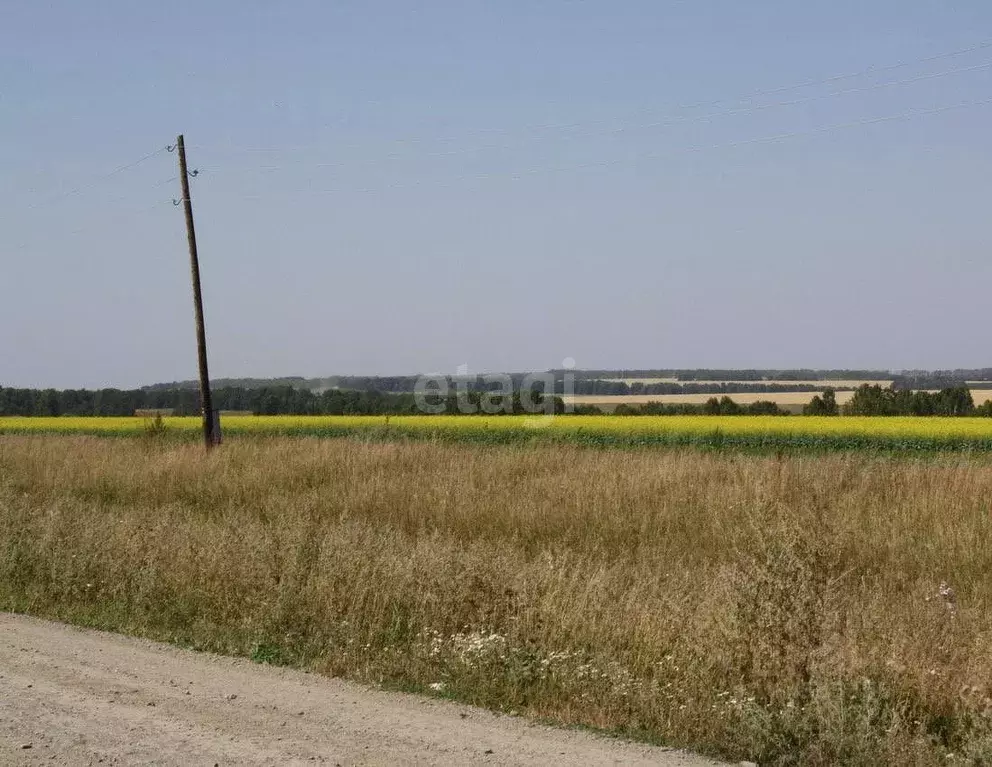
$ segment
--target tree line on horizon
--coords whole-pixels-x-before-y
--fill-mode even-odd
[[[768,381],[850,380],[869,381],[894,379],[893,373],[885,370],[832,369],[554,369],[547,371],[560,381],[567,373],[577,382],[621,383],[620,379],[675,379],[676,384],[719,384],[731,381],[758,384]],[[339,375],[320,377],[289,376],[272,378],[216,378],[211,383],[220,388],[260,388],[285,385],[320,391],[330,388],[373,390],[397,392],[410,391],[420,376],[407,374],[371,376],[355,375]],[[141,388],[158,389],[198,389],[198,381],[194,379],[154,384]],[[983,376],[992,381],[992,368],[966,372],[973,373],[965,380],[981,380]],[[447,375],[449,382],[456,380],[472,383],[482,377],[475,375],[462,376]],[[515,382],[529,373],[519,372],[508,373]],[[914,371],[914,375],[928,374],[928,371]],[[603,392],[590,391],[581,393],[595,394]],[[615,393],[637,393],[626,391],[619,391]],[[652,394],[668,392],[647,391]],[[967,371],[952,371],[961,374]],[[942,375],[947,371],[936,371]]]
[[[679,394],[712,394],[716,395],[748,393],[813,392],[823,389],[819,381],[891,381],[891,388],[898,390],[942,389],[966,386],[969,381],[992,381],[992,368],[946,370],[909,370],[896,373],[884,370],[831,369],[726,369],[556,370],[544,371],[555,380],[555,392],[560,395],[568,394],[609,396]],[[218,388],[245,389],[269,389],[286,386],[321,393],[329,389],[412,393],[421,377],[416,375],[373,376],[340,375],[318,378],[294,376],[274,378],[217,378],[211,384]],[[441,375],[452,388],[455,384],[470,391],[490,391],[496,386],[481,375]],[[148,391],[198,390],[198,381],[188,380],[141,387]],[[507,373],[516,390],[531,373]],[[835,391],[851,390],[855,387],[833,386]],[[571,376],[571,384],[566,390],[565,375]],[[676,379],[648,381],[630,379]]]
[[[0,388],[0,416],[130,416],[142,412],[170,411],[175,415],[196,415],[200,413],[199,391],[189,388],[120,390],[116,389],[82,390]],[[222,387],[211,390],[213,408],[220,411],[252,413],[258,415],[400,415],[421,413],[416,397],[412,392],[396,393],[357,390],[331,389],[318,393],[289,386],[254,388]],[[471,391],[466,393],[444,396],[429,394],[424,397],[425,402],[443,414],[457,414],[479,407],[484,392]],[[518,393],[509,398],[488,398],[489,403],[504,412],[521,413],[530,412]],[[556,413],[565,412],[564,402],[556,397],[552,405]],[[533,398],[539,402],[544,395],[538,391]]]
[[[0,416],[131,416],[140,411],[170,411],[177,415],[197,415],[200,411],[198,390],[185,388],[120,390],[116,389],[82,390],[0,388]],[[319,393],[286,385],[260,388],[222,387],[212,390],[214,409],[263,415],[408,415],[421,413],[415,394],[351,389],[329,389]],[[992,401],[976,407],[966,386],[949,387],[935,392],[899,389],[865,384],[856,389],[850,401],[838,406],[834,390],[828,388],[804,407],[803,415],[912,416],[992,416]],[[726,394],[699,404],[648,403],[641,405],[621,404],[613,412],[617,415],[789,415],[789,411],[768,400],[742,405]],[[503,403],[502,412],[513,413],[531,412],[516,393],[512,399],[496,400],[484,391],[470,390],[444,396],[432,395],[426,400],[442,414],[457,414],[478,410],[484,396],[489,403]],[[576,405],[572,412],[579,414],[598,414],[604,411],[593,405]],[[554,413],[565,413],[564,401],[556,395],[553,401]]]

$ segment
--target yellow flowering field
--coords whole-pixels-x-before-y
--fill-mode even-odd
[[[310,436],[388,435],[498,443],[545,440],[609,446],[630,446],[654,444],[693,444],[707,446],[802,447],[930,449],[963,448],[992,450],[992,418],[736,416],[446,416],[237,416],[222,416],[222,427],[224,435],[267,434]],[[0,418],[0,433],[37,433],[135,435],[149,431],[150,419],[136,417],[5,417]],[[163,419],[164,432],[194,437],[201,428],[198,417],[171,417]]]

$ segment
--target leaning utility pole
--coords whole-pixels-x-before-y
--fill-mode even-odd
[[[214,415],[212,406],[206,347],[206,342],[199,267],[184,141],[184,137],[180,134],[177,138],[176,147],[178,151],[179,173],[182,195],[181,201],[184,209],[189,250],[197,340],[200,394],[204,442],[208,449],[218,443],[214,430]]]

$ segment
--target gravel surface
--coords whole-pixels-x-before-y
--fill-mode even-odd
[[[175,648],[167,645],[0,612],[0,765],[64,764],[245,765],[325,764],[356,765],[522,765],[662,765],[666,767],[704,767],[715,762],[678,751],[621,742],[584,732],[560,730],[466,706],[411,695],[383,692],[335,679]]]

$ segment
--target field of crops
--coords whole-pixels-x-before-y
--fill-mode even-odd
[[[499,444],[543,441],[607,447],[631,447],[657,445],[688,445],[704,447],[866,449],[923,450],[992,450],[992,418],[702,416],[540,416],[228,416],[222,418],[223,435],[264,435],[329,437],[360,436],[379,438],[399,437]],[[38,418],[0,417],[0,433],[49,433],[124,436],[154,433],[152,421],[142,418]],[[197,417],[174,417],[163,419],[161,433],[194,439],[201,425]]]

